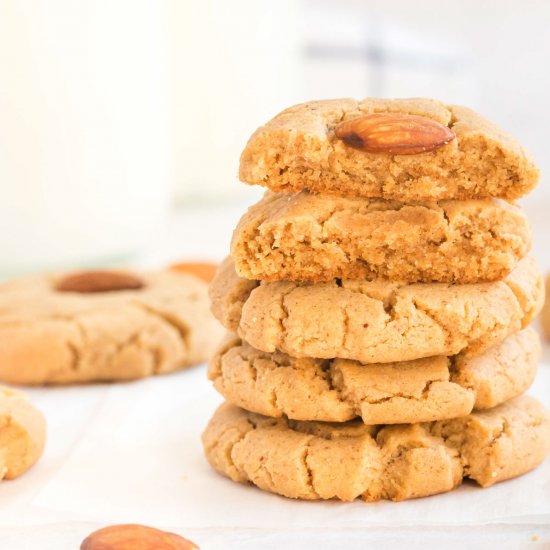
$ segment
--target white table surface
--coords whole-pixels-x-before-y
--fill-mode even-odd
[[[120,522],[144,523],[181,533],[205,548],[311,548],[365,548],[381,544],[386,548],[469,548],[550,548],[550,459],[530,474],[483,490],[469,483],[446,495],[399,503],[313,503],[293,501],[231,482],[211,471],[203,458],[199,435],[221,399],[207,381],[204,366],[172,375],[123,384],[108,384],[27,390],[34,402],[47,415],[49,436],[45,454],[38,464],[20,479],[0,484],[0,549],[51,550],[75,549],[89,532],[104,525]],[[180,259],[220,259],[227,251],[230,232],[243,208],[196,209],[173,219],[162,234],[152,236],[153,247],[134,262],[138,265],[153,266]],[[550,347],[546,347],[537,382],[531,391],[550,408]]]

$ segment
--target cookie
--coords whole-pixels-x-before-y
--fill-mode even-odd
[[[466,416],[474,409],[486,409],[494,407],[525,392],[533,382],[540,356],[540,342],[537,334],[531,327],[507,337],[504,341],[477,356],[467,357],[462,355],[447,357],[439,356],[405,362],[366,365],[349,360],[333,359],[294,358],[282,353],[266,353],[257,350],[234,335],[229,335],[211,361],[208,374],[215,387],[227,401],[247,410],[267,416],[278,417],[285,416],[294,420],[344,422],[360,416],[365,424],[390,424],[424,422]]]
[[[539,173],[533,161],[511,136],[466,107],[446,105],[431,99],[367,99],[359,101],[348,98],[307,102],[287,109],[253,133],[241,156],[239,177],[243,182],[262,185],[279,192],[308,190],[316,193],[385,198],[407,202],[494,197],[513,200],[531,191],[538,181]],[[425,146],[415,149],[407,146],[421,143]],[[388,115],[371,117],[372,113],[392,113]],[[341,123],[352,119],[342,131]]]
[[[550,415],[541,404],[527,396],[522,396],[495,408],[471,414],[462,418],[437,422],[388,426],[368,426],[359,421],[352,421],[342,424],[294,421],[283,418],[275,419],[255,414],[226,403],[217,410],[203,434],[203,443],[206,457],[215,470],[237,482],[250,482],[264,490],[299,499],[336,499],[351,501],[360,497],[367,501],[389,499],[397,501],[451,491],[467,476],[483,487],[524,474],[538,465],[550,450]]]
[[[265,352],[281,351],[294,357],[339,358],[356,360],[365,363],[381,363],[411,360],[438,355],[450,356],[463,352],[470,355],[479,354],[513,333],[527,326],[540,310],[544,297],[543,279],[533,259],[526,256],[504,280],[487,283],[452,285],[441,283],[418,283],[410,284],[386,281],[335,280],[329,283],[260,282],[239,278],[230,259],[225,260],[210,286],[213,313],[228,330],[235,332],[254,347]]]
[[[0,380],[20,384],[48,384],[135,379],[155,374],[166,373],[205,361],[215,349],[224,332],[210,313],[206,283],[192,275],[167,270],[140,274],[114,271],[38,276],[0,284]]]
[[[506,276],[530,249],[531,231],[526,218],[520,208],[497,199],[406,204],[387,200],[314,195],[307,192],[295,194],[268,194],[242,217],[233,235],[231,251],[238,275],[246,278],[273,281],[279,280],[330,281],[336,278],[367,279],[383,278],[411,282],[440,282],[467,283],[497,280]]]
[[[550,340],[550,273],[546,278],[546,282],[545,286],[546,292],[546,297],[544,305],[541,312],[540,319],[540,323],[543,334],[546,340]]]
[[[23,393],[1,386],[0,391],[0,479],[14,479],[29,469],[42,455],[45,443],[46,433],[46,424],[43,416]]]

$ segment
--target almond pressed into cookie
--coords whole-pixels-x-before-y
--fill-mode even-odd
[[[532,159],[513,137],[468,108],[443,104],[432,99],[368,99],[363,100],[343,99],[313,101],[288,108],[260,128],[252,135],[241,156],[239,176],[244,183],[263,185],[279,192],[308,190],[316,193],[386,198],[408,202],[426,200],[483,198],[492,196],[510,200],[517,199],[532,190],[538,181],[539,173]],[[369,124],[369,135],[361,135],[365,127],[352,121],[376,113],[414,115],[406,124],[408,132],[381,117],[377,127]],[[428,122],[449,130],[449,135],[427,147],[417,147],[423,140]],[[378,148],[360,147],[374,133]],[[342,122],[350,122],[350,128],[340,132]],[[420,118],[415,127],[414,116]]]
[[[0,284],[0,381],[22,384],[51,384],[132,379],[169,372],[203,362],[210,356],[223,332],[210,313],[206,283],[193,275],[166,270],[157,272],[139,273],[97,271],[55,275],[43,275]]]

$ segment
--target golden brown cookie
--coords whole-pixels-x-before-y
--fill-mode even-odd
[[[29,469],[41,456],[44,448],[46,435],[46,423],[43,416],[23,393],[1,386],[0,391],[0,479],[14,479]]]
[[[550,340],[550,274],[546,276],[545,291],[545,300],[544,305],[541,312],[540,319],[540,323],[543,334],[546,340]]]
[[[550,451],[550,415],[541,404],[528,396],[521,396],[498,407],[457,419],[428,423],[387,426],[368,426],[357,420],[341,424],[293,421],[285,418],[276,419],[255,414],[226,403],[217,410],[203,434],[203,443],[206,457],[215,470],[237,482],[250,482],[264,490],[299,499],[336,499],[350,501],[360,497],[368,501],[387,499],[398,501],[450,491],[461,483],[464,476],[473,479],[483,487],[523,474],[537,466]]]
[[[381,363],[412,360],[437,355],[478,354],[528,325],[540,310],[545,295],[541,275],[533,259],[526,256],[503,281],[462,285],[452,285],[441,283],[418,283],[412,284],[384,281],[337,280],[329,283],[265,282],[251,281],[237,277],[231,258],[225,260],[210,287],[213,313],[228,330],[235,332],[254,347],[265,352],[281,351],[294,357],[339,358],[356,360],[365,363]]]
[[[413,282],[444,282],[467,283],[497,280],[506,276],[530,249],[531,231],[525,215],[518,207],[497,199],[405,204],[388,200],[315,195],[302,191],[297,194],[268,194],[242,217],[233,235],[231,251],[238,275],[249,279],[305,281],[328,281],[338,278],[363,279],[386,279]]]
[[[205,361],[212,353],[223,332],[210,313],[206,283],[194,276],[167,270],[147,273],[110,271],[38,276],[0,284],[0,380],[22,384],[47,384],[135,379],[154,374],[166,373]]]
[[[361,100],[343,99],[313,101],[288,108],[255,132],[240,157],[240,178],[243,182],[262,185],[279,192],[309,190],[315,193],[387,198],[406,202],[426,200],[485,198],[490,196],[513,200],[531,191],[538,181],[539,173],[533,161],[514,138],[473,111],[464,107],[447,105],[431,99],[370,99]],[[373,121],[372,115],[377,113],[394,113],[388,116],[377,115]],[[396,113],[406,114],[400,124],[399,117]],[[407,118],[409,114],[419,118]],[[346,121],[345,128],[339,125]]]
[[[466,416],[474,409],[491,408],[525,392],[534,380],[540,355],[540,342],[537,333],[531,327],[510,336],[481,355],[470,357],[461,355],[449,357],[439,356],[404,362],[365,365],[354,361],[339,359],[294,358],[282,353],[267,353],[257,350],[234,335],[229,334],[210,362],[209,377],[218,391],[230,402],[249,411],[272,417],[285,416],[294,420],[344,422],[360,416],[366,424],[390,424],[424,422]]]

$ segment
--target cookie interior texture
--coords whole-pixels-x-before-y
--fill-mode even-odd
[[[209,364],[209,376],[215,387],[229,402],[250,411],[273,417],[285,416],[294,420],[309,420],[341,422],[360,416],[366,424],[389,424],[423,422],[465,416],[475,409],[488,409],[519,395],[528,389],[534,380],[540,355],[540,340],[534,329],[528,328],[510,336],[481,355],[470,357],[460,355],[451,357],[439,356],[405,362],[366,365],[354,361],[339,359],[294,358],[282,353],[268,353],[257,350],[236,336],[229,333]]]
[[[283,418],[275,419],[247,412],[227,403],[218,408],[203,435],[204,452],[214,469],[235,481],[250,482],[264,490],[299,499],[338,499],[350,501],[360,497],[368,501],[384,499],[401,500],[441,493],[456,488],[466,476],[484,487],[522,474],[537,466],[550,451],[550,416],[541,404],[527,396],[521,396],[495,408],[456,419],[430,423],[388,426],[369,426],[357,420],[343,424],[293,421]]]
[[[138,274],[144,284],[143,288],[94,293],[56,292],[56,282],[64,276],[39,276],[0,284],[0,381],[23,384],[53,384],[100,381],[126,380],[170,372],[206,361],[210,357],[223,333],[210,311],[206,283],[192,275],[167,270],[163,271]]]
[[[45,443],[46,433],[46,423],[42,414],[37,410],[26,396],[20,392],[1,386],[0,391],[0,479],[14,479],[29,469],[42,455]]]
[[[506,276],[529,251],[531,244],[531,229],[521,209],[498,199],[407,203],[357,197],[338,197],[301,192],[297,194],[282,194],[268,193],[242,217],[233,235],[231,251],[238,275],[246,278],[272,281],[279,280],[328,281],[338,278],[363,279],[386,279],[410,282],[444,282],[467,283],[497,280]]]
[[[530,323],[539,312],[544,298],[543,280],[534,260],[526,256],[504,280],[495,282],[459,285],[440,283],[411,284],[386,281],[336,280],[329,283],[269,282],[252,281],[238,277],[231,259],[224,261],[210,288],[213,313],[228,330],[236,333],[254,347],[265,352],[281,351],[295,357],[340,358],[356,360],[366,363],[381,363],[411,360],[438,355],[479,354]]]
[[[343,99],[314,101],[290,107],[261,127],[252,135],[241,156],[239,176],[244,183],[264,185],[275,191],[286,192],[307,189],[315,193],[377,197],[406,201],[495,197],[514,200],[534,189],[539,177],[538,169],[531,158],[513,137],[473,111],[465,107],[448,105],[431,99],[368,99],[363,100]],[[380,154],[361,151],[347,145],[334,135],[334,127],[342,121],[365,114],[382,112],[402,113],[427,117],[451,129],[457,137],[436,151],[413,155]]]

